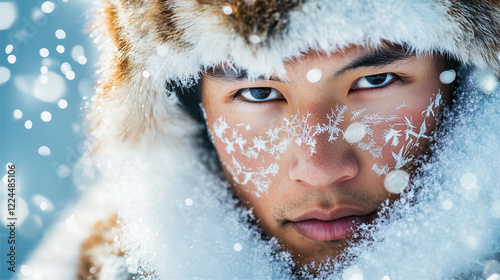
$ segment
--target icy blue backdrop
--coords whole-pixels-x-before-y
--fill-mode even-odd
[[[6,164],[10,162],[15,164],[18,183],[16,187],[16,214],[17,218],[16,239],[16,273],[29,273],[29,267],[23,265],[40,240],[65,207],[75,202],[83,190],[76,187],[74,181],[78,176],[73,168],[81,154],[83,132],[81,121],[85,99],[91,96],[97,60],[97,51],[89,35],[88,15],[91,1],[75,0],[54,0],[50,1],[0,1],[0,29],[1,37],[0,46],[1,149],[0,158],[2,183],[0,192],[1,196],[0,206],[2,219],[0,243],[2,252],[0,274],[2,279],[17,278],[8,269],[5,252],[9,252],[7,243],[9,232],[5,226],[7,211],[7,187],[5,183]]]

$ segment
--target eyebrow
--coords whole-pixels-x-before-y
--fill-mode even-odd
[[[399,61],[404,61],[414,57],[415,56],[414,52],[410,52],[406,46],[385,46],[367,53],[359,57],[349,64],[345,66],[334,74],[333,78],[339,77],[347,72],[362,68],[375,67],[379,67],[389,65]],[[248,80],[249,78],[247,71],[243,69],[236,69],[228,67],[225,69],[222,67],[211,67],[204,72],[211,77],[234,81]],[[287,83],[286,81],[272,76],[267,78],[261,75],[254,80],[269,80],[283,83]]]
[[[247,71],[243,69],[235,69],[233,68],[225,69],[221,67],[212,67],[206,70],[205,74],[211,77],[215,78],[219,78],[227,80],[234,81],[249,80],[249,77]],[[255,78],[255,80],[268,80],[275,81],[283,83],[287,83],[285,81],[278,78],[272,76],[267,78],[263,76],[258,76],[260,77]]]
[[[347,72],[355,70],[360,68],[375,67],[379,67],[389,65],[399,61],[404,61],[409,59],[415,57],[414,52],[410,52],[406,47],[402,46],[396,47],[383,47],[363,55],[352,62],[335,73],[334,76],[335,78],[341,76]]]

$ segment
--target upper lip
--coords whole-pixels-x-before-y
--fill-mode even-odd
[[[331,210],[319,209],[313,209],[306,212],[294,218],[287,220],[290,222],[295,222],[293,223],[301,222],[309,220],[314,220],[331,221],[351,216],[363,216],[370,215],[376,211],[369,211],[357,208],[351,207],[338,207]]]

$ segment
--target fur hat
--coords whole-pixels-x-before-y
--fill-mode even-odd
[[[496,0],[428,0],[410,1],[392,0],[384,1],[366,0],[362,1],[282,0],[173,0],[169,1],[151,0],[122,1],[118,0],[99,0],[95,25],[97,40],[103,50],[99,84],[89,115],[95,145],[92,149],[101,151],[105,148],[127,149],[157,145],[181,145],[180,141],[193,133],[196,127],[186,113],[181,110],[175,95],[167,92],[167,83],[178,83],[186,85],[197,79],[206,67],[227,63],[247,71],[250,76],[269,75],[274,71],[283,71],[284,60],[296,57],[309,50],[329,52],[341,49],[351,45],[377,45],[386,42],[405,45],[418,53],[427,52],[445,53],[463,63],[491,69],[497,76],[500,72],[500,2]]]

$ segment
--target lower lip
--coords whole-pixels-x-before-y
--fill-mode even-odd
[[[353,231],[362,223],[371,221],[371,215],[367,215],[365,216],[350,216],[334,220],[328,221],[313,219],[306,220],[298,222],[293,222],[292,224],[299,233],[311,239],[318,241],[330,241],[339,240],[350,236]]]

